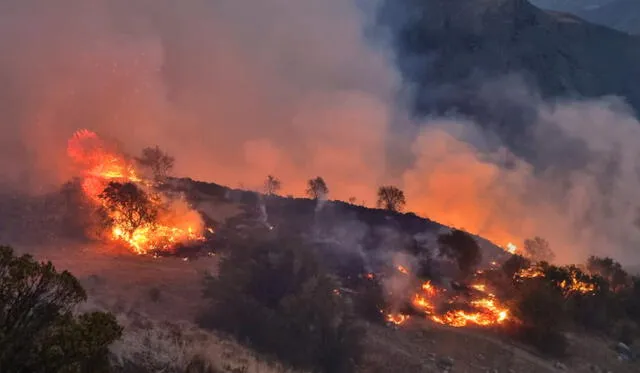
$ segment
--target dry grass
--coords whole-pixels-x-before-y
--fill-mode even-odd
[[[195,360],[201,361],[214,372],[245,373],[282,373],[294,371],[270,359],[256,354],[228,338],[204,331],[187,322],[178,322],[172,323],[151,321],[144,316],[119,314],[119,322],[125,327],[123,337],[111,347],[112,359],[115,368],[121,368],[135,366],[139,371],[151,373],[184,373],[191,362]]]

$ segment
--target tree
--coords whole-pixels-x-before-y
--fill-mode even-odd
[[[156,181],[163,181],[168,175],[173,168],[175,160],[174,158],[163,151],[156,145],[155,147],[147,147],[143,149],[140,157],[136,157],[135,159],[138,164],[151,170]]]
[[[266,180],[265,181],[264,186],[264,190],[265,194],[270,196],[275,194],[280,190],[282,185],[281,181],[277,178],[271,175],[268,175]]]
[[[522,339],[531,344],[547,355],[562,356],[566,353],[567,343],[566,338],[562,332],[561,327],[565,324],[567,317],[563,297],[559,291],[548,283],[542,278],[533,278],[526,281],[520,288],[514,301],[513,313],[522,323],[519,327],[518,333]]]
[[[390,211],[397,212],[402,210],[406,204],[406,200],[403,191],[398,188],[394,186],[381,186],[378,190],[378,199],[377,204],[379,208],[383,208]]]
[[[109,367],[108,360],[108,346],[121,336],[122,329],[111,314],[100,312],[87,313],[76,316],[72,311],[77,304],[86,300],[86,293],[76,278],[66,271],[58,272],[51,263],[38,263],[30,255],[16,256],[10,247],[0,245],[0,370],[4,373],[21,373],[25,372],[46,373],[80,373],[107,372]]]
[[[631,280],[628,274],[619,263],[608,257],[602,258],[594,256],[590,256],[588,259],[586,268],[589,273],[600,276],[607,280],[612,290],[615,292],[619,291],[630,284]]]
[[[160,204],[156,197],[149,195],[133,183],[129,182],[125,183],[114,182],[110,182],[99,196],[107,213],[105,223],[109,226],[117,226],[122,229],[129,235],[142,226],[153,224],[156,220],[159,212]]]
[[[209,276],[205,278],[204,295],[210,302],[210,307],[198,317],[200,325],[229,333],[242,340],[250,341],[252,347],[260,351],[273,354],[296,367],[325,372],[352,372],[359,358],[362,334],[355,320],[351,305],[338,291],[340,284],[323,270],[310,248],[298,237],[280,236],[273,237],[269,235],[264,238],[257,236],[236,242],[228,256],[221,261],[217,277]]]
[[[524,253],[527,258],[535,262],[552,262],[555,257],[555,255],[551,249],[548,242],[544,239],[536,236],[532,239],[526,239],[524,242]]]
[[[443,234],[438,237],[439,250],[441,256],[445,256],[456,260],[462,276],[467,277],[474,273],[476,267],[480,262],[482,258],[480,248],[474,238],[469,234],[463,231],[456,229],[447,234]]]
[[[314,179],[310,179],[307,184],[308,186],[306,192],[309,197],[313,199],[324,199],[329,194],[329,190],[323,178],[318,176]]]

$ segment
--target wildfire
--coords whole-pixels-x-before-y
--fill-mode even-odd
[[[482,298],[471,300],[468,305],[474,310],[471,312],[459,309],[451,309],[443,314],[439,314],[437,311],[436,303],[446,303],[453,305],[456,299],[455,297],[447,300],[437,298],[444,292],[436,287],[428,281],[422,284],[420,292],[415,294],[412,299],[412,304],[414,308],[425,313],[428,318],[437,323],[454,327],[462,327],[470,325],[485,326],[490,326],[502,323],[509,319],[509,310],[498,302],[493,294],[486,294]],[[485,291],[485,286],[480,284],[471,286],[483,292]]]
[[[106,213],[111,224],[111,239],[125,243],[136,254],[145,254],[151,251],[171,251],[177,244],[196,241],[204,239],[201,217],[183,201],[170,200],[152,189],[153,183],[140,177],[133,163],[115,148],[102,140],[96,133],[86,130],[79,130],[68,140],[67,154],[81,170],[81,184],[83,192],[92,203]],[[128,200],[117,199],[116,201],[103,198],[103,194],[111,182],[136,185],[135,191],[142,191],[135,195],[141,199],[147,209],[154,212],[146,219],[141,208],[127,204]]]
[[[410,316],[408,315],[397,313],[389,313],[391,314],[387,314],[386,321],[392,323],[396,325],[401,325],[405,323],[406,321],[410,319]]]
[[[511,254],[515,254],[516,253],[518,248],[517,247],[516,245],[510,242],[506,244],[506,251]]]
[[[399,265],[396,267],[398,271],[406,275],[410,273],[409,272],[404,266],[400,265]]]
[[[558,285],[565,295],[576,293],[588,294],[596,291],[596,287],[595,284],[586,282],[579,279],[577,273],[572,270],[569,274],[570,278],[567,280],[562,280]],[[516,273],[515,278],[536,278],[545,277],[545,273],[541,267],[537,265],[535,265],[523,269]]]

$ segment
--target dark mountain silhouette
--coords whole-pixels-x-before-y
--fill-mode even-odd
[[[414,84],[415,105],[418,114],[457,111],[483,121],[505,126],[526,121],[527,115],[525,108],[508,104],[508,93],[503,97],[492,97],[490,103],[479,91],[486,82],[506,74],[516,74],[522,76],[546,98],[563,97],[599,97],[609,95],[620,96],[634,108],[636,113],[640,112],[640,86],[636,83],[640,77],[640,38],[585,21],[573,15],[543,10],[524,0],[396,0],[387,2],[381,13],[382,23],[390,27],[394,37],[399,66],[406,81]],[[503,134],[522,130],[504,129]],[[496,108],[495,100],[505,100]]]

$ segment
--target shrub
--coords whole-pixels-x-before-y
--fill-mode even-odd
[[[71,310],[80,302],[86,300],[86,293],[75,277],[66,271],[57,272],[51,263],[38,263],[30,255],[16,256],[10,247],[0,245],[0,369],[3,373],[34,372],[58,373],[104,372],[108,371],[108,346],[120,337],[122,330],[112,314],[97,312],[74,315]]]
[[[449,257],[455,259],[457,263],[462,276],[467,277],[474,273],[476,267],[480,262],[482,258],[480,249],[474,238],[469,234],[460,230],[453,230],[452,232],[440,235],[438,240],[440,255]]]
[[[526,280],[520,287],[520,291],[514,303],[514,314],[522,323],[518,331],[519,338],[532,345],[545,354],[555,356],[563,356],[566,352],[566,339],[562,333],[562,328],[566,319],[566,314],[563,296],[556,288],[552,286],[543,278],[535,278]]]
[[[296,367],[316,369],[326,372],[349,372],[353,370],[360,356],[361,330],[355,323],[349,302],[337,291],[339,284],[321,269],[308,247],[296,238],[273,237],[269,239],[240,241],[221,262],[218,277],[206,276],[204,296],[210,300],[210,307],[199,317],[199,323],[203,326],[230,333],[261,351],[275,355]]]

